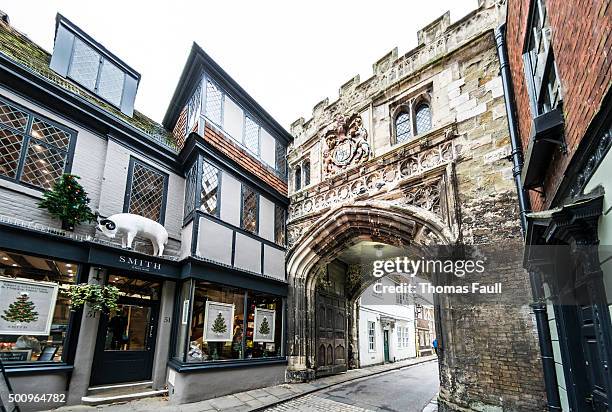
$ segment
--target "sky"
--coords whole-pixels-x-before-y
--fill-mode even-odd
[[[304,2],[274,0],[246,1],[167,1],[106,0],[102,1],[4,0],[0,9],[9,15],[11,24],[48,51],[52,52],[56,12],[61,13],[142,75],[135,104],[137,109],[161,123],[193,42],[197,43],[286,129],[299,117],[310,118],[315,104],[329,96],[330,103],[337,98],[340,86],[358,73],[363,81],[372,76],[372,64],[396,46],[402,55],[417,46],[417,31],[447,11],[451,12],[451,24],[477,7],[478,0],[380,0],[376,1],[348,0],[312,0]]]

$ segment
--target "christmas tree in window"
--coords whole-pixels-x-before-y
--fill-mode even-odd
[[[35,305],[30,299],[28,293],[22,292],[14,302],[9,305],[9,306],[0,317],[8,322],[21,323],[28,323],[36,321],[38,318],[38,312],[35,311]]]
[[[212,331],[217,334],[220,335],[226,332],[227,330],[227,326],[221,312],[218,312],[218,314],[212,326]]]
[[[263,336],[270,334],[270,329],[267,317],[264,316],[262,322],[260,326],[259,333],[261,335],[265,335]]]

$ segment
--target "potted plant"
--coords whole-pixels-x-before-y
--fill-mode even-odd
[[[119,295],[119,290],[117,287],[110,285],[102,285],[82,283],[78,284],[70,285],[66,293],[71,301],[71,310],[75,311],[88,303],[90,313],[97,312],[101,312],[108,313],[113,310],[117,310],[117,302]]]
[[[41,201],[37,207],[47,209],[51,215],[61,220],[63,230],[74,230],[75,225],[85,221],[90,222],[94,220],[95,216],[89,206],[90,200],[82,186],[78,182],[79,177],[71,174],[63,174],[58,181],[54,184],[53,189],[45,192]]]

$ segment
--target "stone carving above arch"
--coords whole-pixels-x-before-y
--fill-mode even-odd
[[[371,155],[371,149],[368,140],[368,134],[363,124],[363,120],[359,114],[354,113],[348,116],[340,114],[336,116],[335,123],[324,132],[323,169],[324,176],[332,175],[354,165],[362,163],[368,160]]]

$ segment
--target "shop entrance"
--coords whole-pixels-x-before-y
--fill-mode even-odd
[[[98,332],[98,336],[91,380],[91,385],[99,385],[148,380],[151,378],[158,320],[160,283],[120,276],[110,275],[108,282],[120,288],[120,296],[117,309],[101,316]]]

